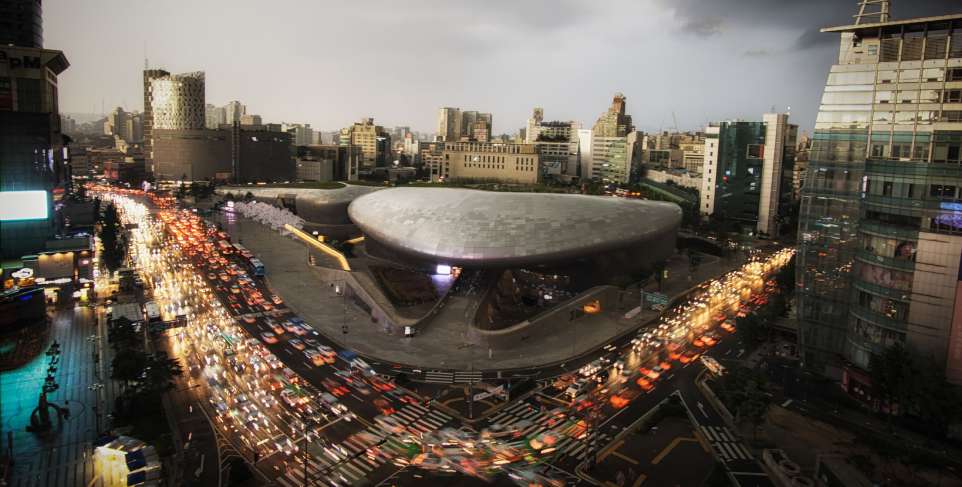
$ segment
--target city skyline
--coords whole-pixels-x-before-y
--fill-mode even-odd
[[[74,66],[62,76],[61,112],[95,113],[118,106],[141,111],[141,72],[145,63],[174,72],[206,71],[209,102],[219,105],[239,99],[267,120],[309,123],[320,130],[334,130],[371,115],[386,126],[405,125],[426,133],[434,130],[439,106],[470,106],[494,114],[501,121],[496,133],[512,133],[523,127],[533,105],[547,108],[555,118],[578,120],[590,124],[616,91],[632,99],[631,111],[639,131],[673,130],[697,130],[714,120],[749,118],[772,109],[790,112],[802,131],[812,129],[825,72],[838,50],[830,35],[819,35],[818,28],[849,23],[834,0],[804,3],[754,1],[722,2],[652,0],[608,4],[603,8],[574,1],[555,5],[497,3],[485,11],[472,11],[466,3],[399,7],[391,3],[376,9],[303,4],[280,12],[264,12],[247,2],[191,4],[189,17],[177,4],[154,5],[107,2],[95,10],[80,4],[52,0],[45,9],[45,44],[62,46]],[[902,18],[941,13],[951,8],[951,0],[929,0],[897,3],[892,16]],[[434,71],[421,66],[435,66],[439,58],[445,68]],[[111,22],[120,17],[145,21]],[[366,55],[372,62],[355,62]],[[167,34],[176,25],[178,36]],[[344,21],[323,21],[333,16]]]

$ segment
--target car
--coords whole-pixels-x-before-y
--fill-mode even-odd
[[[241,290],[240,289],[237,285],[233,285],[232,287],[231,285],[230,292],[233,294],[239,294]]]
[[[295,325],[293,329],[293,333],[299,336],[303,336],[308,334],[307,330],[301,325]]]
[[[682,353],[678,360],[680,363],[685,364],[691,363],[693,361],[698,358],[699,354],[691,351],[687,351]]]
[[[279,336],[284,334],[285,332],[285,328],[279,324],[274,322],[271,326],[273,332]]]
[[[212,281],[217,279],[217,275],[212,272],[211,272],[207,274],[208,279]]]
[[[288,342],[292,347],[298,350],[303,351],[306,347],[304,343],[300,340],[295,338],[296,339],[290,339]]]
[[[645,367],[641,367],[639,370],[642,376],[650,379],[655,380],[659,378],[661,374],[659,371],[653,369],[649,369]]]
[[[283,303],[283,300],[278,296],[274,294],[272,294],[271,297],[272,302],[277,305],[279,305]]]
[[[290,320],[287,320],[283,322],[283,327],[286,331],[297,334],[296,333],[297,328],[298,330],[298,326]]]
[[[355,389],[363,395],[370,395],[372,392],[371,388],[367,386],[362,380],[357,380],[352,383],[352,385]]]
[[[321,345],[320,343],[317,339],[313,338],[305,338],[304,341],[306,345],[312,348],[317,348]]]
[[[714,346],[717,342],[718,341],[714,338],[706,334],[701,337],[702,342],[707,346],[710,347]]]
[[[267,331],[260,334],[261,338],[264,342],[269,344],[273,344],[278,342],[277,336],[273,332]]]
[[[358,356],[355,352],[345,349],[338,352],[337,353],[338,356],[347,362],[351,362],[351,361]]]
[[[266,302],[262,302],[261,304],[260,302],[260,307],[265,311],[271,311],[273,308],[274,307],[270,304]]]
[[[248,324],[252,324],[256,322],[256,320],[254,316],[250,314],[246,314],[242,316],[242,320]]]
[[[383,392],[387,392],[392,390],[395,388],[394,384],[390,382],[375,376],[375,377],[370,378],[370,382],[373,387],[379,391]]]
[[[645,377],[640,377],[636,382],[643,391],[649,392],[655,387],[649,379]]]
[[[617,409],[620,409],[628,405],[630,401],[626,398],[619,395],[612,395],[610,398],[610,402],[613,407]]]
[[[323,356],[315,349],[309,348],[304,350],[304,354],[313,365],[317,366],[321,366],[326,365]]]
[[[734,333],[736,330],[735,326],[729,321],[724,321],[726,322],[721,323],[720,328],[729,333]]]
[[[332,379],[328,378],[324,378],[321,382],[322,387],[323,387],[330,393],[338,397],[343,396],[349,393],[349,389],[344,386],[339,384]]]
[[[382,414],[386,415],[390,415],[395,413],[396,411],[391,405],[389,401],[383,398],[378,398],[373,401],[374,406],[378,408]]]
[[[696,338],[692,341],[692,345],[699,348],[704,348],[706,345],[704,341],[700,338]]]

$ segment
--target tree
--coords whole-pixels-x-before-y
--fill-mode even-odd
[[[787,264],[777,271],[774,279],[778,288],[783,292],[789,292],[794,289],[795,285],[796,257],[793,255]]]
[[[125,246],[120,233],[120,228],[119,219],[115,205],[112,203],[108,203],[101,220],[100,240],[103,247],[103,259],[104,264],[110,271],[114,271],[120,267],[123,261],[125,254]]]
[[[119,349],[115,355],[111,365],[112,367],[111,378],[123,382],[125,390],[133,383],[141,380],[147,363],[147,359],[145,355],[139,351],[132,349]]]
[[[875,395],[881,400],[880,406],[886,408],[890,427],[895,408],[905,403],[905,401],[910,395],[912,358],[908,351],[899,341],[877,354],[871,354],[869,364],[869,370]]]
[[[192,197],[196,198],[200,197],[203,191],[201,185],[196,181],[192,181],[189,188],[189,193]]]
[[[142,335],[135,330],[132,324],[128,319],[121,317],[111,325],[108,334],[109,341],[116,352],[127,349],[139,349],[143,339]]]
[[[153,355],[146,361],[144,387],[151,392],[164,392],[169,390],[174,386],[173,379],[183,374],[183,369],[177,359],[169,358],[165,352],[158,352]]]

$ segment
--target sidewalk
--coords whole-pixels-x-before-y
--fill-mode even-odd
[[[89,307],[59,307],[53,311],[50,338],[60,343],[62,352],[58,370],[54,375],[60,388],[47,396],[50,402],[70,408],[70,417],[58,428],[55,418],[53,430],[43,435],[30,433],[25,430],[32,412],[36,406],[50,357],[42,354],[23,367],[0,374],[0,392],[3,396],[2,409],[3,431],[13,434],[13,461],[11,486],[61,487],[88,486],[94,478],[91,445],[97,436],[97,391],[93,384],[103,384],[99,409],[102,416],[100,428],[107,429],[107,418],[121,386],[99,375],[99,369],[94,359],[97,348],[95,337],[98,333],[97,312]],[[102,359],[109,362],[109,356]]]
[[[386,335],[371,320],[370,316],[344,297],[336,294],[331,283],[323,280],[319,272],[307,263],[307,250],[303,244],[274,232],[267,227],[239,217],[232,223],[217,215],[217,219],[235,240],[240,240],[265,263],[268,281],[273,290],[285,300],[288,306],[325,335],[342,346],[374,359],[399,364],[413,364],[423,369],[494,370],[534,368],[563,362],[595,349],[657,317],[660,313],[648,310],[629,320],[623,319],[623,313],[588,315],[578,320],[574,326],[559,327],[559,332],[543,339],[520,343],[515,348],[493,350],[469,344],[465,336],[467,325],[461,319],[443,322],[437,319],[418,336],[409,338]],[[662,288],[669,293],[682,293],[703,280],[722,274],[735,266],[735,261],[712,259],[699,267],[689,281],[688,256],[676,255],[669,261],[669,276]],[[445,316],[460,315],[450,310]],[[342,325],[347,326],[348,332],[343,334]],[[652,290],[657,289],[657,284],[651,282]]]

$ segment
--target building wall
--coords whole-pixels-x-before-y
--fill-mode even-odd
[[[237,178],[239,182],[285,181],[295,180],[296,169],[291,150],[291,135],[281,132],[257,130],[236,130],[232,133],[239,140],[235,147],[235,155],[238,171]]]
[[[645,173],[645,178],[660,183],[666,183],[671,182],[679,186],[692,188],[701,191],[703,182],[703,178],[698,175],[693,175],[685,171],[666,171],[654,169],[648,169]]]
[[[893,343],[904,343],[911,349],[944,362],[950,381],[962,383],[957,337],[959,258],[962,253],[962,193],[962,165],[962,15],[952,15],[947,21],[844,28],[840,33],[838,62],[830,69],[815,127],[801,199],[797,277],[800,342],[805,364],[821,372],[844,360],[866,369],[870,355]]]
[[[53,235],[55,213],[49,196],[54,188],[63,187],[70,175],[63,158],[63,135],[60,129],[57,76],[67,68],[68,62],[61,51],[7,46],[0,48],[0,191],[23,190],[46,190],[48,195],[48,218],[44,220],[22,221],[7,221],[0,224],[0,258],[16,258],[43,249],[45,240]]]
[[[590,178],[597,181],[613,183],[628,183],[630,175],[630,162],[628,158],[628,143],[626,137],[603,137],[596,134],[592,139],[591,145],[592,149],[592,161],[590,171]]]
[[[232,174],[231,132],[226,130],[171,130],[155,129],[154,134],[154,154],[155,178],[159,180],[180,180],[186,175],[186,180],[196,180],[217,179],[219,174]]]
[[[361,152],[361,157],[359,161],[360,170],[370,170],[376,167],[382,167],[386,165],[390,156],[390,135],[380,126],[375,125],[372,118],[368,118],[341,130],[340,145],[351,145],[359,147]]]
[[[171,73],[161,69],[144,69],[143,75],[144,110],[143,115],[143,144],[145,157],[146,157],[148,173],[154,174],[153,155],[153,127],[154,123],[153,110],[154,99],[152,84],[153,80],[167,76]]]
[[[329,159],[316,160],[300,158],[296,160],[296,178],[300,181],[314,181],[325,182],[334,180],[334,172],[335,160]]]
[[[153,129],[180,130],[203,129],[205,125],[206,108],[205,101],[205,77],[203,72],[194,72],[157,78],[151,81]]]
[[[718,177],[719,139],[720,127],[716,126],[710,126],[706,128],[706,133],[703,170],[701,170],[702,176],[702,184],[700,190],[700,198],[699,213],[703,215],[710,215],[714,214],[717,181]]]
[[[790,190],[791,172],[794,160],[794,149],[797,132],[797,127],[788,124],[788,114],[769,113],[762,116],[766,127],[764,157],[762,170],[757,230],[760,234],[769,235],[779,235],[780,215],[784,214],[785,199],[791,200]],[[786,176],[788,180],[786,185]]]
[[[537,183],[540,179],[540,158],[534,145],[522,144],[497,144],[473,142],[444,143],[439,170],[436,175],[437,180],[469,179],[521,183]]]

